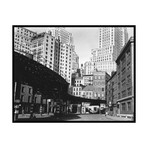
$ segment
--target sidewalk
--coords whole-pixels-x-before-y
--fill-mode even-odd
[[[43,118],[50,117],[54,115],[53,113],[48,113],[50,114],[42,114],[42,116],[39,114],[35,114],[35,117],[38,118]],[[30,118],[30,114],[23,114],[25,115],[19,114],[18,119],[26,119]]]
[[[117,121],[134,121],[132,119],[123,117],[120,117],[107,115],[106,117],[109,119],[111,119]]]

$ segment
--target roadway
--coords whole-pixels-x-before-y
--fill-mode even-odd
[[[53,114],[47,115],[48,114],[43,114],[41,117],[38,113],[38,115],[36,115],[36,119],[34,119],[30,120],[29,117],[31,115],[26,116],[28,115],[22,116],[20,114],[18,122],[19,121],[35,121],[39,122],[37,121],[42,122],[42,121],[45,122],[43,121],[47,122],[50,121],[48,122],[53,121],[57,122],[60,121],[69,121],[67,122],[73,121],[71,122],[76,121],[76,122],[78,121],[82,122],[80,121],[132,121],[132,120],[128,118],[109,116],[110,115],[105,116],[104,114],[100,115],[102,114],[76,114],[60,115],[54,116]]]

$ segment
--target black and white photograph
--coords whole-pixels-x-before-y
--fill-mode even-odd
[[[42,122],[81,122],[79,123],[88,122],[102,122],[106,123],[113,122],[121,122],[136,123],[136,114],[135,75],[135,58],[136,44],[135,40],[136,34],[136,25],[73,25],[12,25],[12,40],[13,50],[12,54],[13,62],[13,82],[12,121],[13,123],[24,122],[31,122],[35,123]]]
[[[147,98],[148,49],[147,45],[148,41],[147,1],[141,1],[127,0],[121,1],[115,0],[111,1],[107,0],[94,0],[90,1],[80,0],[71,1],[65,0],[56,0],[52,1],[48,0],[38,1],[33,0],[17,1],[4,0],[0,2],[0,7],[1,23],[0,27],[1,31],[1,63],[1,86],[1,97],[0,115],[1,119],[0,134],[1,138],[0,147],[9,148],[77,148],[127,148],[148,147],[147,137],[148,125],[147,113],[148,97]]]

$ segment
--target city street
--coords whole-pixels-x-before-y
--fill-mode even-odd
[[[29,115],[23,115],[25,116],[19,115],[19,117],[18,121],[41,121],[41,122],[47,121],[51,122],[49,121],[57,121],[55,122],[62,121],[132,121],[131,119],[127,118],[116,117],[112,116],[108,116],[97,114],[73,114],[63,115],[59,115],[55,116],[51,114],[49,115],[45,114],[41,116],[40,115],[36,115],[36,118],[34,119],[29,119]]]
[[[77,118],[71,119],[67,119],[67,121],[131,121],[131,119],[123,118],[118,117],[108,116],[97,114],[87,114],[83,115],[77,115]]]

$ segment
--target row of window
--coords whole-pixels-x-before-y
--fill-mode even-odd
[[[15,39],[21,39],[27,42],[30,42],[30,39],[26,38],[27,37],[21,36],[16,34],[15,37]]]
[[[20,31],[28,33],[32,35],[34,35],[36,34],[24,28],[18,27],[17,28],[18,33]]]
[[[25,51],[25,49],[30,50],[30,48],[18,45],[14,45],[15,48],[22,50],[24,49]]]
[[[34,36],[33,32],[32,34],[30,33],[31,34],[27,33],[21,31],[21,33],[19,30],[16,32],[24,36],[30,37]]]
[[[80,88],[77,88],[73,87],[73,91],[81,91],[82,90],[81,86]]]
[[[81,94],[81,92],[73,92],[73,95],[79,96],[78,95],[80,96]]]
[[[28,94],[32,94],[33,90],[32,88],[28,87],[25,88],[25,86],[22,86],[21,89],[21,93],[28,92]]]
[[[27,45],[29,46],[30,44],[30,42],[27,42],[25,38],[25,40],[22,40],[18,38],[19,39],[15,38],[16,43],[17,41]]]
[[[122,103],[121,106],[122,111],[131,111],[132,109],[132,107],[131,102],[126,102],[128,103]]]
[[[93,78],[97,80],[100,79],[105,79],[105,76],[94,76]]]

